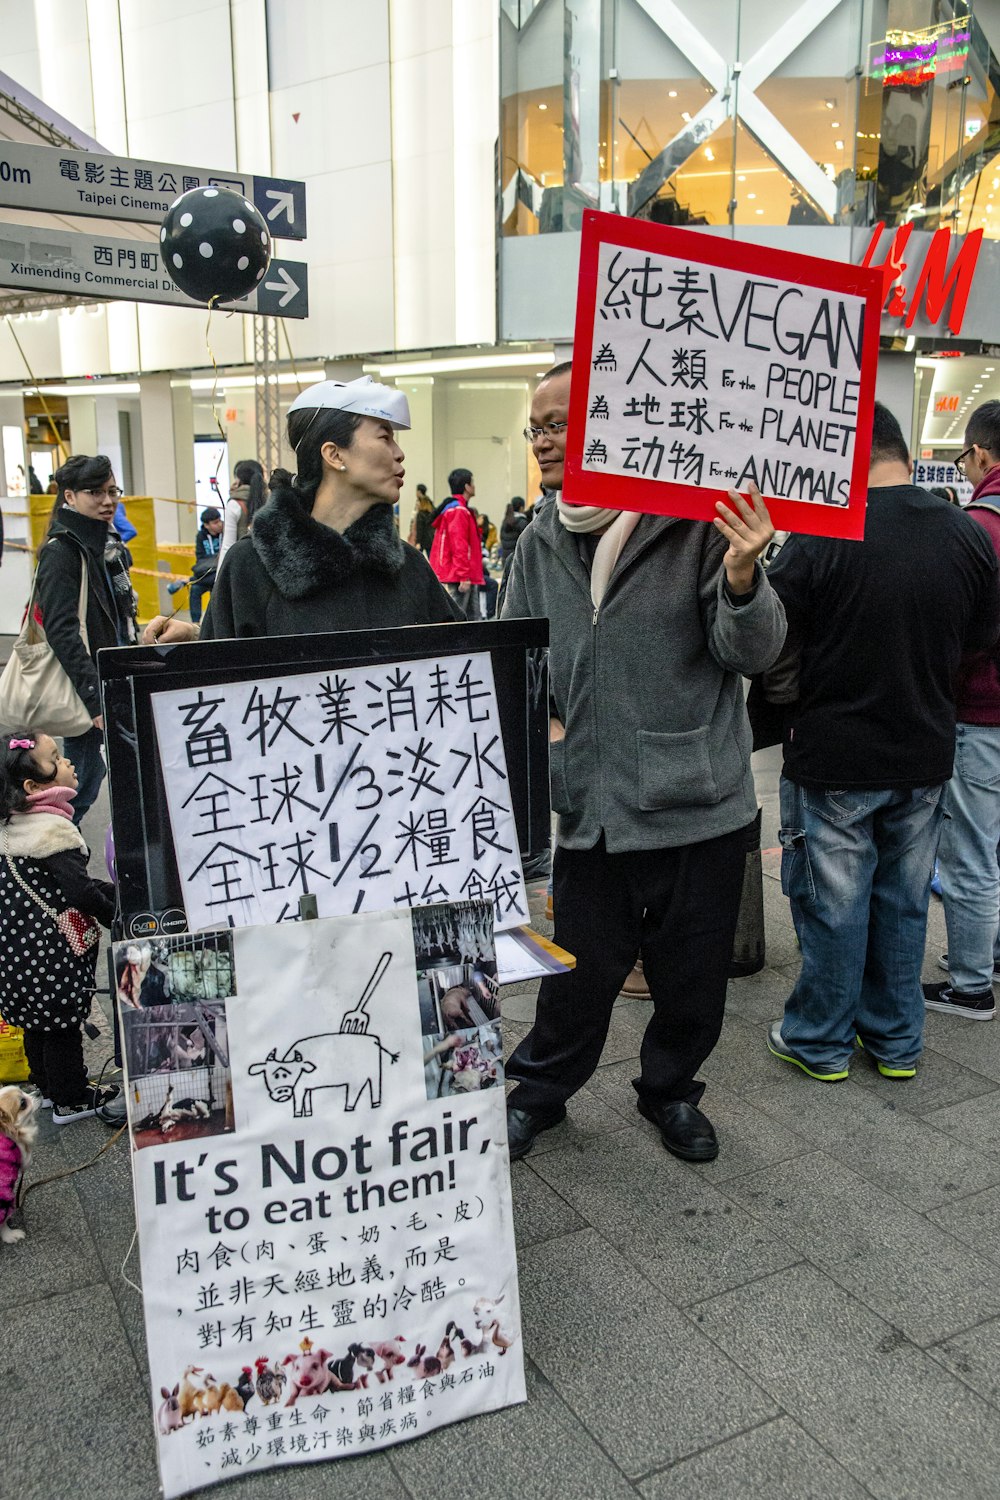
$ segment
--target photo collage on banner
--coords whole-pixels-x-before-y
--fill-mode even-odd
[[[515,928],[529,920],[490,655],[477,654],[331,670],[154,694],[152,701],[174,844],[189,929],[295,921],[301,895],[315,894],[319,916],[467,901],[490,901],[498,930]]]
[[[881,279],[877,272],[688,230],[679,230],[605,214],[587,213],[584,222],[564,500],[712,520],[715,501],[754,482],[767,500],[774,524],[785,529],[851,537],[862,537],[878,347]]]
[[[161,1476],[166,1497],[272,1466],[356,1455],[413,1437],[446,1423],[526,1399],[506,1139],[492,904],[478,902],[260,926],[115,945],[115,973],[124,1051],[144,1300]]]

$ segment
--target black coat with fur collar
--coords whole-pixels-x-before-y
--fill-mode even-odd
[[[252,533],[230,547],[218,574],[200,636],[204,639],[289,635],[450,622],[458,616],[423,556],[398,537],[389,505],[375,505],[343,533],[315,521],[294,489],[278,489],[255,517]]]

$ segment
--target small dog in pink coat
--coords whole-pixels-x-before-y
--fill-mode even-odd
[[[8,1221],[18,1206],[19,1187],[30,1158],[31,1149],[37,1133],[37,1124],[33,1118],[37,1107],[37,1100],[16,1085],[0,1088],[0,1242],[13,1243],[23,1238],[25,1230],[11,1228]]]

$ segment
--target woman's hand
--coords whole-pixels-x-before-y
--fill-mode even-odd
[[[565,729],[561,721],[556,716],[550,716],[549,727],[549,736],[550,744],[564,740],[565,736]]]
[[[749,593],[753,586],[756,560],[774,537],[774,529],[765,503],[757,486],[751,482],[749,486],[749,502],[733,488],[728,491],[729,497],[736,507],[736,512],[721,502],[716,502],[717,515],[712,524],[727,538],[729,545],[724,557],[727,584],[732,594],[739,595]]]

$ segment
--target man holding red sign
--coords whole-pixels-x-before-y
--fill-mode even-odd
[[[554,865],[555,939],[577,957],[577,969],[542,981],[534,1027],[511,1058],[507,1074],[518,1083],[507,1104],[511,1157],[525,1156],[538,1133],[564,1119],[566,1100],[592,1076],[600,1058],[616,998],[641,949],[654,1008],[641,1049],[641,1076],[635,1081],[639,1111],[657,1126],[666,1148],[686,1161],[709,1161],[719,1153],[714,1128],[697,1106],[705,1088],[695,1075],[719,1037],[745,860],[744,830],[757,814],[741,676],[761,672],[776,659],[785,637],[785,615],[757,560],[774,533],[764,502],[754,488],[749,503],[734,492],[717,506],[715,523],[563,503],[559,493],[522,535],[513,560],[503,610],[504,617],[547,616],[550,620],[551,800],[559,819]],[[562,488],[570,394],[570,366],[560,365],[537,387],[527,432],[547,488]]]

